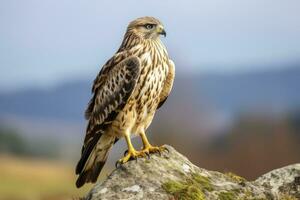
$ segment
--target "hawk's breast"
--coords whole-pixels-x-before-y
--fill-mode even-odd
[[[158,105],[160,101],[159,97],[164,85],[168,72],[168,57],[166,52],[163,46],[158,44],[152,46],[149,51],[147,51],[139,55],[141,63],[141,73],[136,86],[132,94],[124,108],[118,115],[115,121],[112,125],[117,132],[122,135],[124,131],[129,131],[130,133],[134,133],[138,134],[140,129],[146,129],[150,124],[152,120]]]

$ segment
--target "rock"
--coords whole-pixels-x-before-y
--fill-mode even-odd
[[[199,168],[191,163],[188,159],[179,153],[170,146],[165,146],[169,149],[169,153],[164,153],[161,155],[152,155],[150,159],[142,158],[137,161],[131,161],[114,170],[106,180],[102,183],[97,183],[89,193],[86,198],[88,200],[112,200],[124,199],[133,200],[138,199],[145,200],[202,200],[206,199],[211,200],[232,200],[239,199],[244,200],[249,199],[276,199],[295,200],[300,198],[300,164],[295,164],[272,171],[260,177],[254,181],[248,181],[243,178],[232,173],[222,173]]]

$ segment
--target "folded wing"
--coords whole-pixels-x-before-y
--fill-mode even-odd
[[[107,154],[113,143],[112,139],[107,136],[104,136],[106,128],[116,117],[119,112],[126,104],[136,85],[136,83],[140,74],[140,63],[139,58],[135,56],[131,56],[122,60],[118,57],[113,58],[104,66],[95,80],[92,90],[94,94],[85,113],[85,116],[88,122],[81,158],[76,167],[76,174],[80,174],[77,183],[77,187],[81,186],[86,182],[95,182],[107,158]],[[98,144],[103,142],[109,144]]]

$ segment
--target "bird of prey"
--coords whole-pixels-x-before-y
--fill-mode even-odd
[[[80,187],[84,184],[90,182],[95,183],[100,172],[108,156],[108,153],[112,147],[120,138],[125,137],[128,147],[127,154],[117,162],[121,164],[125,163],[129,160],[147,156],[151,153],[161,152],[166,149],[162,146],[152,146],[147,139],[145,131],[151,123],[157,109],[163,105],[171,91],[175,74],[175,67],[173,61],[170,60],[165,45],[161,42],[160,35],[166,35],[163,25],[158,19],[151,17],[141,17],[129,23],[124,38],[120,47],[113,57],[107,61],[100,71],[93,83],[92,91],[93,95],[85,112],[85,116],[88,121],[81,157],[76,167],[76,172],[79,176],[76,182],[76,186]],[[139,151],[135,150],[131,142],[131,136],[140,136],[143,143],[143,149]]]

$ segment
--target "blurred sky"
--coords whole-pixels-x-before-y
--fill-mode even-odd
[[[250,70],[254,66],[277,66],[273,64],[300,61],[300,0],[247,0],[241,1],[225,0],[193,0],[186,1],[163,0],[142,1],[134,0],[121,1],[77,0],[0,0],[0,90],[8,90],[31,86],[48,86],[64,80],[94,76],[101,66],[117,49],[121,41],[128,22],[137,17],[148,15],[157,17],[164,23],[168,36],[163,40],[170,51],[171,57],[181,66],[176,70],[189,73],[197,71],[202,72],[213,71],[232,72]]]

